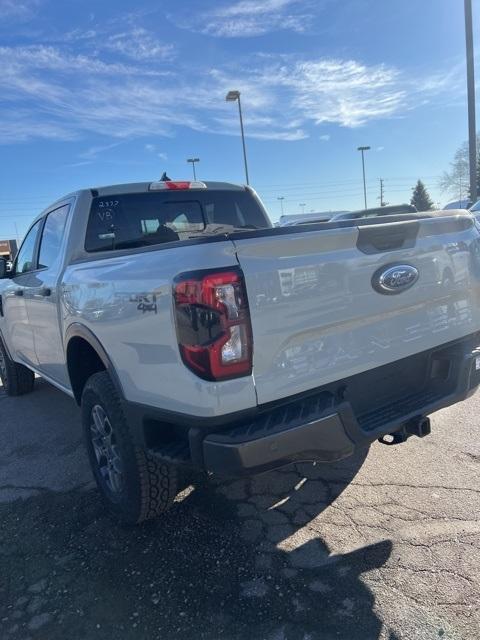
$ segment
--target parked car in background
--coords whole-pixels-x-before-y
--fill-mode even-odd
[[[306,224],[318,222],[324,222],[330,220],[333,215],[340,213],[344,213],[347,211],[326,211],[322,212],[314,212],[303,214],[286,214],[281,216],[277,226],[288,226],[302,224]]]
[[[459,200],[453,201],[452,201],[444,205],[443,210],[462,209],[468,210],[472,205],[472,202],[467,198]]]
[[[409,204],[401,204],[399,205],[393,205],[373,208],[369,208],[361,210],[348,212],[344,212],[336,214],[331,217],[331,221],[348,220],[386,216],[417,213],[416,206]]]
[[[291,226],[312,224],[320,222],[347,220],[359,219],[363,218],[416,213],[417,211],[416,207],[410,204],[400,204],[353,211],[346,210],[292,215],[285,215],[280,218],[278,226]]]
[[[476,216],[480,215],[480,200],[478,200],[469,210],[470,212],[476,214]]]

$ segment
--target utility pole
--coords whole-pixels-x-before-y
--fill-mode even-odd
[[[380,206],[383,207],[387,205],[388,203],[384,201],[384,179],[380,178],[379,180],[380,184],[380,194],[379,198],[380,202]]]
[[[474,61],[473,35],[472,20],[472,4],[471,0],[464,0],[465,19],[466,55],[467,77],[468,122],[469,136],[469,165],[470,187],[470,199],[474,204],[477,199],[476,170],[477,155],[476,144],[475,100]]]
[[[278,198],[276,199],[280,201],[281,213],[282,217],[284,215],[283,202],[285,198],[283,196],[281,197],[276,197]]]
[[[304,214],[306,204],[304,203],[300,203],[299,205],[302,209],[302,214]]]
[[[363,208],[367,209],[367,203],[366,186],[365,171],[364,152],[368,150],[370,150],[370,146],[361,146],[356,149],[361,152],[362,160],[363,183],[364,195],[364,203],[365,207]]]

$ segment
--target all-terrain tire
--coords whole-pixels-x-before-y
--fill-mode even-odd
[[[5,391],[8,396],[16,396],[23,395],[32,391],[34,387],[34,373],[29,369],[23,365],[15,362],[11,359],[1,339],[0,340],[0,376]]]
[[[125,523],[134,524],[158,516],[170,507],[177,493],[178,471],[176,467],[160,462],[134,443],[124,413],[119,395],[108,373],[104,371],[91,376],[87,382],[83,391],[81,403],[83,428],[89,459],[96,482],[107,508],[116,518]],[[110,442],[114,443],[115,453],[120,461],[117,465],[121,470],[120,474],[121,478],[116,489],[112,491],[113,484],[106,476],[105,464],[102,471],[102,458],[98,461],[98,437],[96,449],[92,435],[92,428],[95,433],[94,414],[98,417],[99,407],[102,409],[111,428]]]

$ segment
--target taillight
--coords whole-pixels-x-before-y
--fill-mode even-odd
[[[222,380],[249,375],[252,369],[252,335],[248,304],[243,276],[239,269],[233,268],[226,271],[185,273],[176,278],[174,286],[174,298],[178,344],[182,358],[187,367],[200,377],[209,380]]]
[[[169,181],[159,181],[150,183],[149,188],[150,191],[167,190],[179,190],[202,189],[207,189],[207,185],[203,182],[199,181]]]

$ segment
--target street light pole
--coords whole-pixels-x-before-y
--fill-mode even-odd
[[[278,199],[280,202],[281,209],[281,213],[282,217],[284,215],[283,202],[285,198],[283,196],[281,197],[277,197],[277,201]]]
[[[476,167],[477,160],[476,137],[475,106],[474,56],[472,20],[472,4],[471,0],[464,0],[465,20],[466,48],[467,78],[468,121],[469,137],[469,165],[470,187],[470,199],[474,204],[477,200]]]
[[[240,92],[236,90],[232,90],[227,93],[226,98],[226,102],[232,102],[237,101],[238,103],[239,114],[241,134],[243,151],[244,165],[245,170],[246,184],[249,185],[249,179],[247,161],[246,149],[244,129],[243,123],[242,110],[241,105]]]
[[[187,161],[187,163],[191,163],[192,165],[193,171],[194,181],[196,181],[196,174],[195,163],[199,162],[201,160],[198,158],[188,158]]]
[[[302,209],[302,214],[304,214],[306,204],[304,203],[300,203],[299,205]]]
[[[365,209],[367,209],[367,203],[366,186],[365,171],[364,152],[368,150],[370,150],[370,146],[361,146],[356,149],[361,152],[362,160],[363,183],[364,195],[364,201]]]

